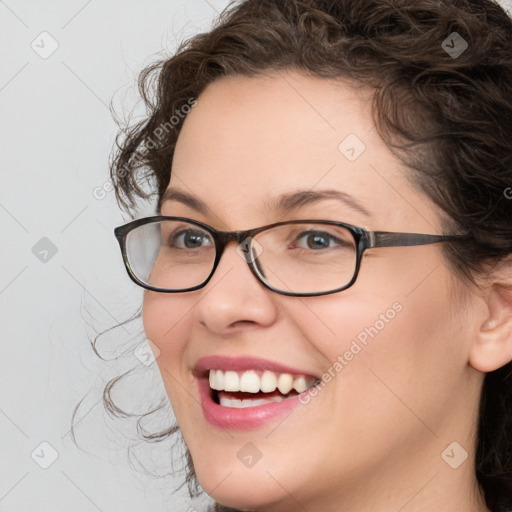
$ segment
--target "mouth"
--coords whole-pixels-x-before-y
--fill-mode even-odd
[[[212,400],[217,404],[223,407],[242,409],[240,408],[257,407],[266,404],[280,402],[291,398],[310,389],[320,380],[315,377],[304,375],[294,375],[290,373],[279,373],[268,370],[258,370],[236,371],[232,370],[224,371],[220,369],[209,369],[208,377]]]
[[[258,427],[309,401],[300,400],[314,387],[321,382],[319,377],[272,362],[250,357],[238,358],[229,358],[218,356],[212,356],[200,359],[193,372],[198,384],[204,416],[207,421],[218,428],[240,430]]]

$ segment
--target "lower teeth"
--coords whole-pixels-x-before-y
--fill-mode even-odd
[[[217,400],[214,400],[219,404],[224,407],[233,408],[243,408],[254,407],[270,403],[282,401],[293,396],[291,393],[286,395],[276,395],[271,397],[265,398],[249,398],[239,399],[227,396],[222,392],[218,392]]]

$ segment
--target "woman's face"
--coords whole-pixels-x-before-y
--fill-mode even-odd
[[[227,247],[212,279],[202,290],[173,294],[145,292],[143,316],[146,335],[161,351],[156,361],[202,487],[217,500],[229,506],[267,510],[338,510],[332,503],[359,504],[359,510],[369,510],[377,495],[382,503],[403,505],[414,496],[421,501],[421,490],[472,472],[469,422],[474,413],[480,377],[468,365],[471,308],[463,310],[453,291],[454,281],[441,252],[441,244],[373,249],[366,251],[356,283],[342,292],[316,297],[285,297],[264,287],[253,275],[234,242]],[[163,202],[162,215],[190,217],[223,231],[245,230],[284,220],[309,219],[341,221],[371,230],[440,234],[441,214],[425,195],[410,184],[403,169],[379,137],[372,121],[367,91],[293,72],[257,78],[238,77],[221,80],[207,88],[185,121],[175,152],[169,189],[193,196],[207,206],[203,211],[176,199]],[[282,373],[290,373],[294,382],[301,374],[322,380],[315,390],[293,399],[243,409],[217,404],[202,394],[208,383],[207,369],[236,371],[239,376],[252,367],[260,377],[264,369],[276,370],[280,364],[284,369],[272,373],[279,379]],[[274,210],[267,205],[296,192],[320,193],[328,190],[342,192],[348,199],[329,197],[298,201],[290,211]],[[453,441],[458,469],[451,468],[442,452]],[[210,355],[225,358],[206,362],[198,376],[195,366]],[[470,454],[465,464],[463,446]]]

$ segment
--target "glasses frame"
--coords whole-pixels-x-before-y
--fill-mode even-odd
[[[251,258],[250,253],[251,245],[244,253],[246,261],[252,273],[266,288],[282,295],[299,297],[320,296],[339,292],[345,290],[354,284],[358,276],[364,252],[370,248],[416,246],[444,242],[461,241],[469,238],[469,234],[436,235],[413,233],[377,231],[369,231],[354,225],[336,221],[312,219],[283,221],[247,230],[229,231],[219,231],[206,224],[189,218],[157,215],[136,220],[115,228],[114,233],[120,247],[125,267],[130,278],[138,285],[148,290],[164,293],[181,293],[201,289],[210,281],[228,244],[235,241],[240,246],[248,237],[251,244],[253,236],[281,225],[309,223],[320,224],[342,227],[348,230],[354,238],[356,249],[356,263],[352,279],[346,285],[325,292],[303,293],[286,292],[269,285],[259,271],[257,265],[257,258]],[[156,288],[138,279],[131,268],[128,258],[126,247],[127,235],[134,229],[146,224],[160,222],[170,220],[185,222],[195,225],[210,233],[215,244],[216,254],[212,270],[206,279],[200,284],[190,288],[177,290]]]

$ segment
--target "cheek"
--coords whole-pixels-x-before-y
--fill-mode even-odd
[[[328,373],[334,400],[332,405],[342,417],[371,407],[377,420],[393,424],[392,417],[401,417],[403,411],[409,413],[402,403],[413,404],[417,414],[436,417],[449,399],[467,365],[466,336],[450,294],[451,282],[449,271],[441,264],[431,276],[421,282],[427,271],[414,273],[419,286],[409,280],[390,289],[389,282],[380,284],[377,276],[370,284],[363,279],[345,294],[320,297],[286,310],[286,314],[293,318],[306,338],[329,362]]]
[[[190,300],[186,300],[181,296],[169,295],[147,291],[144,296],[142,317],[146,336],[157,348],[159,352],[155,355],[157,364],[161,373],[163,381],[172,404],[174,401],[175,391],[179,386],[174,385],[175,379],[188,373],[184,372],[185,362],[184,354],[187,344],[187,333],[190,329],[191,311]]]
[[[157,346],[163,355],[180,349],[180,345],[179,341],[183,336],[185,327],[189,319],[190,307],[187,300],[184,300],[183,296],[178,297],[173,295],[146,291],[144,296],[142,317],[146,336]]]
[[[454,302],[451,290],[454,285],[452,275],[434,246],[415,248],[397,248],[401,258],[391,256],[370,258],[363,262],[360,275],[349,297],[340,297],[340,306],[330,305],[326,308],[327,321],[343,340],[356,339],[362,346],[367,365],[373,364],[385,367],[398,374],[409,375],[419,372],[423,374],[449,377],[451,367],[456,363],[462,368],[466,363],[464,326],[460,319],[458,304]]]

